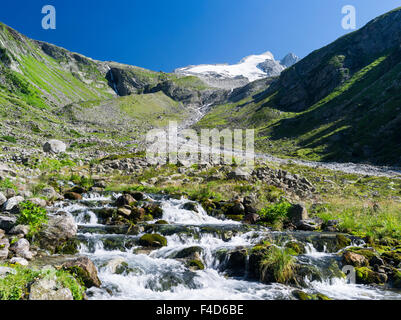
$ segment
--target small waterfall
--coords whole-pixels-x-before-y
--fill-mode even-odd
[[[112,83],[114,90],[115,91],[118,96],[119,94],[118,89],[116,84],[114,80],[114,76],[112,71],[110,67],[110,66],[107,65],[108,70],[110,74],[110,82]]]

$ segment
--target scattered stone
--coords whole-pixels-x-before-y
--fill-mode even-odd
[[[64,153],[66,150],[66,144],[61,141],[52,139],[54,140],[50,140],[43,145],[43,151],[47,153],[53,153],[55,154],[60,153]]]
[[[26,259],[19,257],[13,257],[10,261],[11,264],[17,264],[23,266],[28,266],[29,264],[29,263]]]
[[[118,198],[117,199],[114,204],[117,208],[118,207],[130,206],[136,203],[136,200],[129,194],[124,194]]]
[[[17,225],[19,226],[14,226],[9,232],[9,234],[14,235],[21,235],[25,237],[29,232],[29,226],[25,225]]]
[[[143,207],[144,211],[145,209],[146,214],[150,214],[156,219],[161,219],[163,216],[163,209],[156,203],[146,203]]]
[[[240,168],[237,168],[233,171],[228,173],[227,176],[228,179],[239,180],[243,180],[247,181],[250,179],[251,175],[247,172]]]
[[[10,212],[15,209],[18,205],[19,204],[24,201],[24,198],[20,196],[16,196],[6,200],[8,201],[3,204],[3,211],[8,211]]]
[[[59,288],[55,280],[51,279],[42,279],[37,281],[32,284],[30,289],[29,300],[73,300],[73,296],[71,290],[67,288]]]
[[[71,189],[67,191],[74,193],[81,194],[87,193],[87,190],[84,188],[80,186],[75,186]]]
[[[32,198],[27,200],[34,204],[40,207],[45,208],[46,208],[47,204],[46,200],[39,198]]]

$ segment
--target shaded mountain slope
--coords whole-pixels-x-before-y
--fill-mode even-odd
[[[259,149],[273,154],[317,160],[329,160],[367,162],[382,164],[401,165],[401,141],[399,132],[401,100],[401,7],[369,22],[366,26],[341,38],[329,45],[312,53],[284,72],[256,94],[249,95],[239,102],[231,103],[215,107],[198,125],[198,127],[220,125],[256,128],[258,133],[258,145]]]

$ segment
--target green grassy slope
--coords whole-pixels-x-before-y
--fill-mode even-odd
[[[257,132],[257,146],[259,150],[282,156],[319,160],[370,162],[381,164],[401,165],[401,135],[399,130],[401,123],[401,49],[399,45],[401,41],[401,9],[399,8],[370,22],[367,26],[340,39],[328,46],[314,52],[286,71],[267,88],[240,101],[216,107],[199,123],[197,127],[227,126],[241,128],[255,128]]]

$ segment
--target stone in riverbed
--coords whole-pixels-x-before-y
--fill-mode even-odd
[[[64,198],[70,200],[76,200],[74,201],[82,200],[82,198],[83,198],[81,194],[74,192],[69,191],[64,194]]]
[[[131,214],[131,209],[128,207],[121,207],[117,209],[117,214],[119,214],[121,216],[125,217],[129,217]]]
[[[342,258],[344,264],[347,265],[351,265],[357,267],[359,267],[368,266],[369,264],[368,260],[362,255],[349,251],[345,251]]]
[[[136,200],[129,194],[124,194],[118,198],[117,199],[114,204],[114,206],[119,207],[130,206],[136,203]]]
[[[89,258],[85,257],[79,257],[79,258],[65,262],[62,266],[63,269],[68,271],[75,275],[76,277],[80,278],[87,288],[94,287],[100,287],[101,283],[98,277],[98,273],[95,265]]]
[[[167,246],[167,239],[159,234],[146,234],[142,236],[139,241],[140,245],[144,247],[156,248],[160,248],[164,246]]]
[[[71,214],[65,212],[60,211],[55,216],[50,216],[47,224],[40,233],[38,238],[41,248],[54,251],[57,247],[64,244],[69,240],[75,238],[78,228],[74,218]]]

